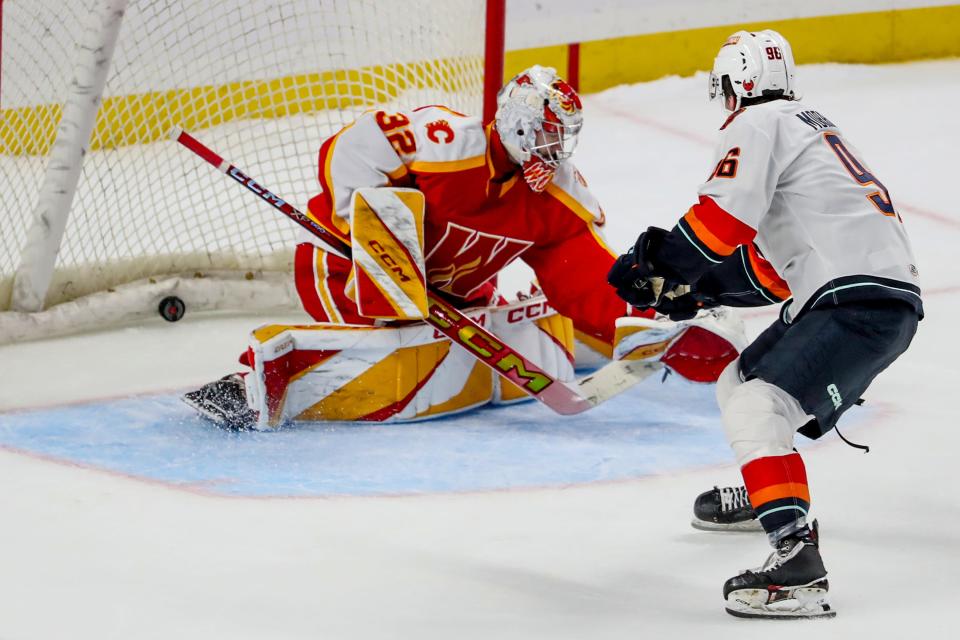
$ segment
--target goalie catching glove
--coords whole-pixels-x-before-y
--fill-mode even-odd
[[[694,382],[711,383],[716,381],[724,368],[738,356],[747,343],[743,322],[726,308],[716,308],[685,321],[674,321],[663,317],[659,318],[625,317],[617,320],[614,357],[619,360],[639,360],[658,361],[679,375]]]

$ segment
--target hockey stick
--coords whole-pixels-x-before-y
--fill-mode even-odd
[[[531,361],[474,321],[428,290],[428,323],[496,372],[559,414],[566,415],[581,413],[624,391],[663,367],[659,364],[643,361],[614,361],[586,377],[575,382],[565,383],[544,372]],[[318,238],[335,254],[350,260],[352,252],[351,247],[293,206],[266,188],[178,126],[170,131],[170,137],[243,186]]]

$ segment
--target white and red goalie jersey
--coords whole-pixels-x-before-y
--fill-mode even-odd
[[[308,215],[340,239],[351,243],[351,197],[361,187],[412,187],[422,192],[425,198],[424,249],[427,283],[463,306],[490,303],[496,273],[519,257],[533,269],[540,285],[553,307],[573,321],[581,340],[613,344],[615,319],[628,313],[628,308],[604,282],[615,257],[600,234],[605,215],[580,174],[570,162],[563,163],[542,193],[528,188],[520,169],[509,157],[492,126],[483,127],[479,118],[463,115],[439,106],[427,106],[408,113],[369,112],[321,144],[318,177],[323,191],[309,202]],[[295,265],[297,289],[307,312],[319,322],[371,325],[376,321],[360,314],[353,296],[351,262],[325,250],[311,237],[298,246]]]

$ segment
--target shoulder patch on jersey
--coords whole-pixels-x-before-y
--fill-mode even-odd
[[[417,155],[411,166],[415,165],[422,168],[439,163],[458,163],[468,160],[474,161],[478,157],[482,160],[486,152],[487,143],[485,134],[479,118],[462,115],[439,105],[417,109],[412,113],[413,131],[417,139]]]
[[[721,131],[725,129],[735,118],[745,111],[746,107],[742,107],[735,111],[728,117],[724,123],[720,128]]]
[[[437,144],[450,144],[455,139],[455,134],[448,121],[444,119],[439,119],[429,122],[425,125],[428,139]]]

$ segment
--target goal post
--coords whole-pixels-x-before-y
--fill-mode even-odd
[[[11,306],[16,311],[35,312],[43,310],[47,291],[53,277],[54,268],[85,156],[88,148],[125,9],[128,0],[106,0],[101,11],[82,33],[76,52],[75,72],[70,81],[55,139],[50,152],[26,241],[14,279]]]
[[[504,0],[389,0],[217,0],[0,0],[0,187],[4,224],[0,229],[0,343],[60,333],[155,313],[157,300],[173,293],[184,298],[188,308],[250,310],[297,305],[290,275],[297,230],[230,191],[205,171],[186,162],[165,135],[176,123],[199,132],[303,205],[318,190],[316,156],[321,141],[374,105],[397,109],[438,103],[487,117],[502,79]],[[186,180],[207,197],[194,203],[179,187]]]

